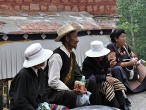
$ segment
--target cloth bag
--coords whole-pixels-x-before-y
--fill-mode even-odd
[[[76,104],[78,106],[89,105],[90,103],[89,98],[91,94],[91,92],[87,91],[86,94],[77,95],[77,99]]]
[[[130,66],[128,67],[124,67],[124,69],[128,77],[128,80],[136,80],[140,78],[138,71],[136,66]]]
[[[128,67],[124,67],[124,69],[127,75],[129,81],[130,80],[136,80],[140,78],[140,76],[137,69],[137,66],[126,66]],[[119,59],[123,62],[127,62],[132,60],[132,58],[131,58],[129,53],[126,47],[124,45],[124,48],[129,58],[127,59],[121,59],[123,60]]]
[[[138,72],[137,66],[126,66],[128,67],[123,67],[124,70],[126,74],[128,80],[136,80],[140,78],[140,76]],[[127,62],[131,60],[132,59],[121,59],[123,60],[120,59],[121,62]]]

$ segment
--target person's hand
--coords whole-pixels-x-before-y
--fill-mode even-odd
[[[141,63],[139,63],[137,58],[132,58],[128,63],[127,67],[128,66],[136,66],[140,64]]]
[[[109,84],[113,85],[114,83],[114,78],[110,76],[106,76],[106,80]]]
[[[75,89],[73,91],[78,95],[85,94],[86,92],[86,90],[84,91],[79,90]]]
[[[110,62],[110,67],[114,67],[117,63],[117,62],[113,60],[111,61]]]
[[[108,55],[108,60],[110,63],[111,68],[112,67],[116,65],[117,61],[116,60],[116,56],[115,52],[110,52]]]
[[[127,62],[126,66],[134,66],[137,61],[133,60],[129,60],[131,61]]]
[[[72,90],[78,95],[81,95],[82,94],[80,90],[74,90],[76,89]]]
[[[131,59],[135,61],[135,66],[137,66],[141,63],[139,62],[137,57]]]

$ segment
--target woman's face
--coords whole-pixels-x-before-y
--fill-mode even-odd
[[[126,38],[125,33],[122,33],[119,37],[114,40],[116,40],[116,44],[120,47],[124,46],[125,44],[125,42]]]

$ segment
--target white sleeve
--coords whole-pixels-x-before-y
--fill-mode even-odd
[[[49,78],[48,83],[50,87],[58,90],[69,90],[69,89],[60,79],[60,72],[62,65],[62,59],[60,55],[58,54],[53,54],[49,60],[48,64],[49,66],[48,76]]]

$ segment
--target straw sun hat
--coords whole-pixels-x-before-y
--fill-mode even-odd
[[[80,24],[76,23],[70,23],[72,24],[68,24],[64,25],[57,30],[58,37],[54,40],[57,42],[59,42],[62,37],[69,33],[73,31],[79,32],[82,28],[82,26]]]
[[[27,68],[32,67],[36,65],[40,64],[46,61],[53,53],[53,51],[46,49],[42,48],[41,44],[39,43],[35,43],[33,44],[32,44],[26,49],[24,53],[25,59],[24,64],[23,62],[23,67]]]
[[[90,45],[91,47],[91,49],[87,51],[86,51],[85,55],[86,53],[86,56],[91,57],[100,57],[106,55],[110,52],[110,50],[104,47],[102,42],[97,40],[96,41],[92,41]]]

